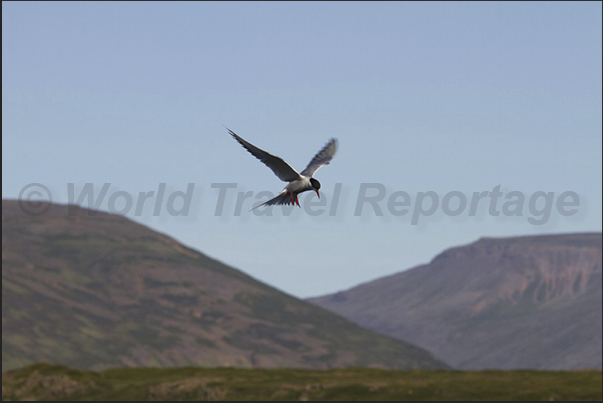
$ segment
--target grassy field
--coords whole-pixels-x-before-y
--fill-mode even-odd
[[[182,368],[165,369],[153,368],[135,368],[113,369],[100,372],[82,371],[62,366],[35,364],[22,369],[3,373],[2,382],[2,400],[303,400],[550,400],[602,400],[602,371],[471,371],[425,370],[407,371],[357,368],[320,371],[293,369],[242,369],[220,368],[216,369]]]

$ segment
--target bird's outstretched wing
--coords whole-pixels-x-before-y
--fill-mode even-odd
[[[236,140],[248,151],[271,169],[279,179],[289,182],[300,178],[299,173],[281,158],[271,154],[251,144],[243,139],[231,130],[227,128],[232,137]]]
[[[337,139],[333,138],[325,145],[321,151],[317,153],[305,169],[300,174],[307,176],[312,177],[317,170],[323,166],[329,164],[331,160],[334,156],[337,150]]]

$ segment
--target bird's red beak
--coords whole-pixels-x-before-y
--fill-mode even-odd
[[[315,190],[317,194],[319,199],[320,199],[320,195],[318,190]]]

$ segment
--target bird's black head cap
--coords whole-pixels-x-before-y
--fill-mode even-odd
[[[310,180],[312,187],[316,190],[320,189],[321,186],[318,180],[314,179],[315,178],[310,178]]]

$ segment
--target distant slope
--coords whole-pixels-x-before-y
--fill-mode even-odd
[[[362,325],[426,348],[455,368],[466,369],[500,368],[569,369],[602,367],[602,240],[600,232],[496,239],[485,238],[469,245],[447,250],[425,265],[361,285],[346,291],[309,300],[314,303],[340,314]]]
[[[2,370],[20,367],[39,360],[87,369],[98,369],[120,366],[213,366],[326,368],[344,366],[377,366],[393,368],[441,368],[446,366],[424,350],[362,328],[341,317],[265,285],[244,274],[126,218],[104,213],[88,216],[88,210],[82,210],[78,216],[68,216],[66,206],[54,205],[45,215],[34,217],[23,214],[15,201],[2,201]]]

